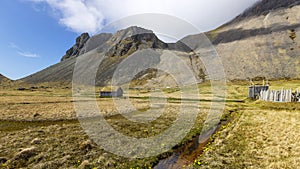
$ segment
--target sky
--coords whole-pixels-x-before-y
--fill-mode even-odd
[[[102,32],[102,29],[108,24],[128,16],[146,13],[154,13],[165,14],[177,17],[186,21],[192,24],[202,31],[208,31],[216,28],[232,19],[259,0],[160,0],[0,0],[0,20],[1,24],[0,29],[0,73],[14,80],[22,78],[59,62],[65,51],[71,47],[75,42],[76,37],[82,33],[87,32],[92,35]]]

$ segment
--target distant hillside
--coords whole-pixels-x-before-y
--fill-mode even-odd
[[[10,81],[10,79],[6,77],[1,74],[0,75],[0,82],[5,81]]]
[[[299,65],[300,57],[300,0],[264,0],[260,1],[233,20],[215,30],[206,33],[206,34],[213,44],[222,60],[225,70],[227,80],[240,79],[246,79],[258,77],[264,77],[269,79],[292,78],[300,78],[300,69]],[[203,35],[200,34],[196,35],[189,35],[176,44],[182,44],[186,43],[191,44],[196,44],[194,40]]]
[[[207,33],[207,35],[215,46],[223,61],[227,76],[228,79],[240,79],[253,78],[259,76],[271,79],[286,78],[300,78],[300,69],[299,65],[300,57],[300,0],[263,0],[252,7],[232,21],[213,31]]]
[[[249,8],[240,15],[233,20],[235,22],[241,21],[242,19],[257,16],[266,15],[273,11],[280,9],[291,8],[300,4],[300,1],[298,0],[262,0],[260,1],[259,1],[253,6]]]

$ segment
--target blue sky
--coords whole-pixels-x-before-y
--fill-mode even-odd
[[[17,79],[33,73],[55,63],[59,62],[60,58],[70,46],[74,43],[74,39],[78,34],[68,30],[57,22],[57,20],[47,12],[34,10],[34,4],[26,2],[13,0],[1,0],[0,3],[1,10],[0,11],[0,19],[1,23],[0,30],[0,73],[12,79]]]
[[[66,53],[64,52],[73,45],[77,36],[84,32],[88,32],[91,34],[95,34],[101,31],[105,24],[130,15],[145,13],[159,13],[172,15],[183,19],[197,26],[204,31],[213,29],[230,20],[257,1],[258,0],[191,0],[187,1],[181,0],[116,0],[0,0],[0,19],[1,23],[0,30],[0,73],[12,79],[18,79],[26,76],[59,62],[61,57]]]

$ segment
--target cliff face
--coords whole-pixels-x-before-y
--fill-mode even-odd
[[[75,57],[79,56],[79,55],[85,44],[87,42],[90,37],[88,33],[84,33],[80,35],[80,36],[76,38],[76,41],[75,45],[73,45],[70,49],[66,51],[66,53],[61,59],[61,61],[63,61],[71,57]]]

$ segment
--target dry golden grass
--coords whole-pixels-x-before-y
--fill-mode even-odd
[[[243,110],[239,111],[237,118],[220,132],[216,133],[215,139],[212,144],[207,146],[206,152],[195,161],[193,168],[260,168],[274,169],[289,168],[298,168],[300,164],[300,141],[300,135],[299,131],[300,125],[300,107],[299,103],[276,103],[257,101],[247,101],[243,106]],[[295,80],[293,81],[277,81],[271,82],[273,88],[278,89],[282,86],[295,88],[300,82]],[[230,94],[236,92],[236,90],[229,90]],[[246,85],[240,87],[246,89]],[[228,87],[231,88],[236,85],[232,85]]]
[[[165,157],[173,151],[159,156],[143,159],[128,159],[117,156],[105,151],[94,143],[89,143],[89,138],[84,132],[76,118],[76,113],[73,106],[72,92],[70,88],[58,87],[40,88],[35,90],[17,91],[16,85],[12,88],[1,88],[0,94],[0,157],[5,157],[11,161],[4,164],[10,168],[18,168],[22,167],[29,168],[75,168],[85,164],[89,168],[128,168],[132,167],[147,168],[155,166],[160,159]],[[214,141],[206,147],[204,154],[197,159],[194,168],[296,168],[300,165],[300,143],[297,142],[300,138],[300,107],[299,103],[271,103],[247,100],[248,82],[227,83],[227,100],[225,109],[226,115],[231,112],[237,113],[232,122],[214,136]],[[162,116],[153,123],[142,125],[134,123],[119,115],[112,98],[96,98],[99,110],[103,114],[110,125],[123,134],[137,138],[153,136],[167,129],[175,119],[178,111],[177,107],[181,101],[187,106],[197,101],[192,94],[188,100],[177,99],[180,95],[178,89],[163,89],[163,94],[168,97],[166,111]],[[208,82],[199,85],[201,100],[199,106],[201,111],[192,130],[179,145],[183,145],[201,132],[203,122],[211,105],[211,97],[210,84]],[[124,99],[120,99],[116,101],[130,101],[136,109],[140,110],[137,115],[143,116],[143,112],[150,108],[149,94],[148,90],[140,92],[132,90],[125,95],[131,97]],[[35,146],[38,155],[20,161],[12,160],[21,149],[30,147]],[[300,81],[294,80],[292,81],[271,81],[272,88],[281,88],[282,83],[286,88],[291,87],[296,88]],[[122,107],[123,111],[129,107]],[[241,100],[245,102],[236,102]]]
[[[299,131],[300,123],[300,114],[296,111],[280,111],[258,110],[248,110],[242,111],[239,118],[229,127],[221,132],[220,136],[217,138],[207,152],[202,155],[198,160],[202,162],[201,168],[273,168],[297,168],[300,163],[300,141],[300,135]]]
[[[72,119],[76,118],[75,113],[73,107],[71,91],[64,89],[65,90],[52,88],[46,91],[43,89],[38,89],[33,91],[27,90],[29,91],[20,91],[15,89],[7,90],[0,90],[0,119],[3,120],[19,120],[19,121],[23,120],[27,121],[38,120],[61,120]]]
[[[51,87],[52,88],[20,91],[13,88],[0,91],[0,157],[4,157],[10,161],[0,165],[7,166],[10,168],[58,168],[79,167],[85,161],[89,167],[106,168],[152,167],[157,163],[160,156],[152,157],[144,159],[128,159],[117,156],[105,151],[99,146],[92,142],[90,146],[85,144],[90,140],[84,132],[76,118],[76,114],[73,105],[72,93],[70,89],[66,89]],[[119,132],[132,137],[141,138],[151,137],[162,132],[166,129],[170,127],[176,118],[178,110],[179,100],[174,100],[168,101],[163,114],[158,119],[151,123],[144,125],[130,121],[119,115],[112,98],[96,98],[99,110],[105,116],[108,123]],[[149,93],[146,92],[140,95],[131,95],[139,97],[117,99],[116,101],[125,101],[130,101],[136,109],[140,111],[134,114],[143,117],[143,112],[150,108]],[[193,128],[184,140],[179,145],[191,140],[193,136],[200,133],[204,119],[209,109],[209,103],[204,104]],[[27,159],[14,160],[15,155],[20,153],[22,149],[31,148],[33,145],[37,154]],[[78,96],[78,101],[87,101]],[[193,101],[188,101],[184,104],[189,105]],[[164,103],[158,103],[165,107]],[[87,149],[81,147],[92,147]],[[122,107],[123,110],[128,108]],[[92,97],[87,99],[93,99]]]

